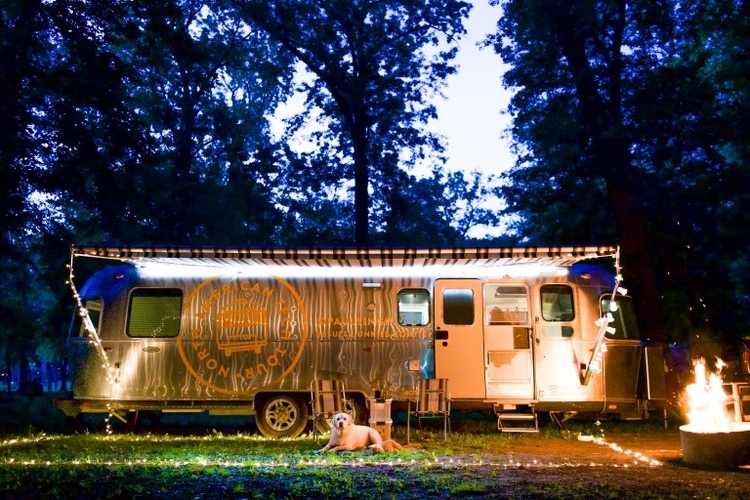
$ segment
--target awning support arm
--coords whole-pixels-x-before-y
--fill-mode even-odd
[[[605,340],[605,336],[608,331],[614,333],[614,329],[607,325],[615,320],[612,314],[617,310],[616,297],[617,293],[626,294],[627,290],[619,285],[622,280],[620,264],[620,255],[618,246],[615,253],[615,269],[616,271],[614,287],[609,305],[609,311],[604,312],[603,316],[594,322],[599,328],[597,335],[595,344],[585,371],[581,378],[581,385],[588,385],[592,375],[601,371],[603,363],[603,355],[607,350],[607,346]]]

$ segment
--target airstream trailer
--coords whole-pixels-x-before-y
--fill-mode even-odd
[[[56,401],[56,406],[70,416],[85,412],[113,412],[118,415],[146,410],[254,415],[260,431],[267,436],[294,436],[302,433],[309,419],[309,387],[314,379],[342,379],[354,410],[364,422],[369,397],[386,392],[396,405],[413,397],[420,378],[450,378],[453,409],[495,411],[501,430],[535,427],[538,412],[558,414],[589,412],[639,419],[665,401],[662,347],[645,345],[639,336],[631,301],[613,274],[584,260],[616,256],[616,247],[329,250],[295,250],[227,248],[183,248],[73,247],[71,253],[71,285],[77,308],[67,345],[72,389],[70,398]],[[108,261],[77,290],[73,281],[73,263],[84,256]],[[522,420],[534,425],[514,425]]]

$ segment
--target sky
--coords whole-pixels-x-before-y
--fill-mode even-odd
[[[458,43],[459,52],[454,62],[458,67],[457,73],[448,78],[446,87],[443,91],[445,98],[436,100],[438,118],[428,129],[445,136],[447,163],[447,169],[469,171],[476,170],[496,174],[510,167],[515,160],[508,140],[502,138],[509,123],[508,117],[501,114],[506,109],[511,94],[502,87],[501,76],[504,70],[502,61],[492,48],[481,49],[477,46],[489,33],[494,33],[501,8],[489,6],[488,0],[473,0],[469,18],[465,22],[467,33]],[[276,110],[277,120],[272,120],[272,130],[277,137],[283,133],[284,123],[279,119],[297,114],[304,105],[304,96],[298,93]],[[300,150],[315,147],[303,139],[297,144]],[[311,78],[302,68],[298,74],[300,78]]]
[[[503,87],[501,78],[505,68],[500,58],[491,47],[483,48],[478,47],[488,34],[494,33],[501,11],[500,7],[491,7],[486,0],[473,0],[473,7],[465,24],[467,34],[458,42],[459,52],[454,62],[458,66],[457,73],[449,77],[444,91],[445,99],[436,101],[438,119],[430,128],[445,137],[447,163],[446,168],[450,170],[470,172],[476,170],[488,174],[499,174],[511,167],[515,161],[505,130],[510,126],[510,118],[504,113],[513,94]],[[469,235],[476,238],[497,236],[506,232],[506,222],[497,227],[478,226],[469,231]],[[488,208],[501,208],[500,200],[488,200]]]
[[[436,102],[438,119],[431,129],[445,136],[447,144],[448,167],[452,170],[478,170],[489,173],[499,173],[512,165],[515,158],[510,149],[510,140],[502,138],[510,123],[509,118],[501,113],[507,108],[511,93],[502,87],[501,76],[504,70],[502,61],[492,48],[481,49],[477,46],[489,33],[494,33],[501,9],[489,6],[487,0],[474,0],[470,16],[465,25],[468,33],[459,42],[459,53],[455,61],[458,66],[458,73],[449,77],[444,94],[447,99]]]
[[[473,0],[469,18],[465,21],[466,33],[458,42],[459,51],[454,63],[458,66],[457,73],[449,77],[443,90],[444,98],[435,101],[438,118],[428,129],[445,137],[447,169],[468,172],[476,170],[488,174],[499,174],[512,166],[515,160],[505,133],[510,124],[509,116],[503,114],[512,94],[503,88],[501,77],[505,69],[502,61],[492,48],[482,48],[478,46],[488,34],[494,33],[502,8],[489,6],[488,0]],[[276,111],[279,118],[296,114],[304,104],[304,95],[298,95],[291,98]],[[474,237],[496,236],[505,232],[505,223],[498,227],[474,227],[469,234]],[[283,123],[279,120],[273,120],[271,129],[279,136],[283,130]],[[303,140],[297,145],[300,150],[315,147],[312,143]],[[501,205],[499,200],[493,199],[487,201],[490,208]],[[301,78],[310,78],[303,69],[299,74]],[[429,175],[432,165],[428,165],[423,175]],[[418,166],[415,175],[421,175]]]

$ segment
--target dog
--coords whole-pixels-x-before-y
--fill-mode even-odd
[[[329,442],[322,448],[314,452],[316,453],[350,451],[355,451],[368,449],[375,453],[390,451],[398,451],[403,449],[401,445],[391,439],[384,441],[381,437],[377,430],[368,426],[358,425],[354,423],[352,417],[346,413],[338,413],[332,418],[331,436]]]

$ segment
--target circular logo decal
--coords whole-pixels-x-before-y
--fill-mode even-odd
[[[204,386],[225,394],[240,395],[274,384],[289,374],[298,363],[308,338],[308,333],[303,305],[298,293],[288,282],[278,277],[244,277],[235,274],[211,278],[199,284],[186,299],[183,312],[186,323],[185,334],[178,339],[178,349],[188,371]]]

